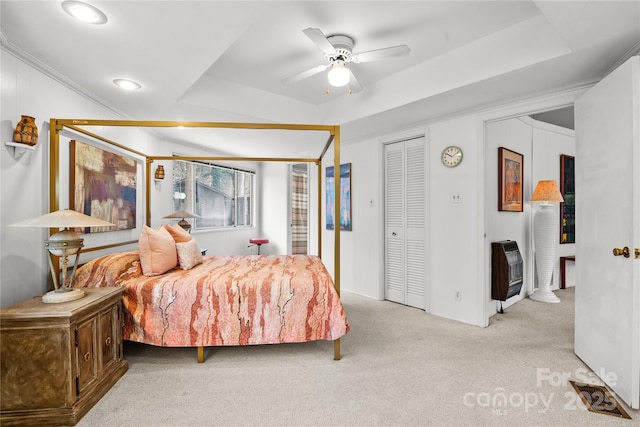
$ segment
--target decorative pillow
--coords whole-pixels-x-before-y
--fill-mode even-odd
[[[171,225],[166,223],[165,228],[170,234],[172,236],[176,243],[186,242],[192,240],[192,236],[185,230],[177,224]]]
[[[160,275],[176,267],[178,263],[177,257],[176,244],[173,238],[165,228],[161,226],[158,230],[154,230],[148,226],[144,225],[138,241],[138,249],[142,271],[145,276],[151,276]]]
[[[203,262],[203,258],[199,247],[196,241],[193,239],[189,241],[177,243],[175,244],[177,251],[180,268],[184,270],[188,270]]]

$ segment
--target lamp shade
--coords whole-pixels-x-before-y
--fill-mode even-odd
[[[65,229],[50,236],[45,242],[45,247],[50,254],[49,264],[55,290],[44,295],[42,301],[46,303],[59,303],[72,301],[84,297],[84,291],[80,289],[73,289],[75,274],[78,264],[80,251],[83,246],[83,239],[69,228],[79,227],[83,228],[113,226],[112,223],[77,212],[73,210],[63,209],[17,223],[8,226],[13,227],[60,228]],[[70,280],[67,282],[69,257],[75,255],[74,267],[69,276]],[[62,257],[62,268],[59,272],[54,265],[53,256]],[[58,277],[61,272],[62,278]]]
[[[198,216],[184,210],[180,210],[182,211],[175,212],[166,216],[162,217],[165,218],[197,218]]]
[[[11,227],[28,227],[51,228],[95,227],[115,226],[115,224],[96,218],[92,217],[70,209],[64,209],[13,224],[9,225]]]
[[[177,224],[186,231],[190,233],[191,228],[191,224],[183,218],[199,218],[199,216],[191,213],[184,210],[180,210],[182,211],[175,212],[162,218],[178,218],[182,219]]]
[[[327,77],[330,84],[335,87],[341,87],[346,85],[349,83],[351,74],[349,69],[345,67],[342,63],[337,63],[332,66],[330,71],[328,72]]]
[[[559,203],[564,201],[563,197],[559,190],[555,180],[542,180],[538,182],[538,183],[531,197],[532,202]]]

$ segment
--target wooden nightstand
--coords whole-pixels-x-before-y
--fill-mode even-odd
[[[0,422],[1,426],[18,425],[36,425],[40,426],[75,425],[88,411],[122,376],[129,367],[123,356],[122,333],[122,288],[85,288],[85,297],[74,301],[55,304],[44,304],[40,296],[0,310],[0,363],[1,367],[0,388]]]

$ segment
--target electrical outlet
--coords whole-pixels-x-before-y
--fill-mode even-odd
[[[461,301],[462,297],[461,292],[461,290],[455,290],[454,293],[454,299],[457,301]]]
[[[461,197],[459,193],[453,193],[451,197],[451,203],[461,203],[462,201]]]

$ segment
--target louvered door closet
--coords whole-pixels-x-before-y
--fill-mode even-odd
[[[425,309],[425,241],[426,229],[425,158],[425,137],[420,137],[385,145],[385,299],[414,307]]]

